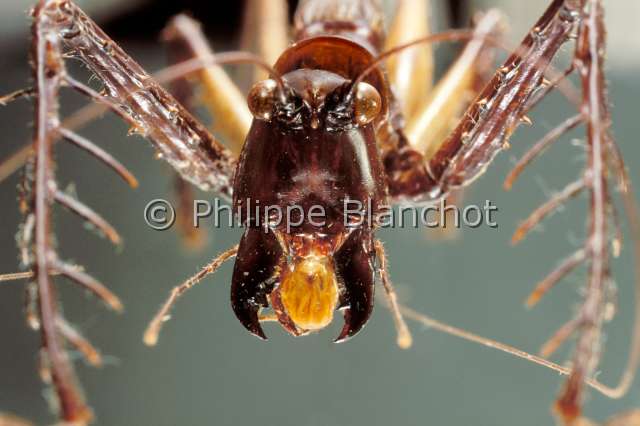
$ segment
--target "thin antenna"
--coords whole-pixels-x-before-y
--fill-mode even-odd
[[[154,75],[159,82],[165,82],[174,80],[211,65],[238,64],[252,64],[265,70],[278,84],[281,93],[285,93],[285,83],[280,74],[271,66],[258,56],[248,52],[240,51],[230,51],[228,52],[218,53],[207,56],[193,58],[168,67]]]

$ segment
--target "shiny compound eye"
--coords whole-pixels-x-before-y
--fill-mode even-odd
[[[259,81],[250,90],[247,98],[248,106],[253,116],[257,119],[269,121],[272,118],[277,100],[278,85],[276,81],[269,79],[267,80]]]
[[[382,107],[382,101],[379,92],[371,85],[364,82],[359,82],[356,88],[354,103],[354,111],[356,123],[359,125],[365,125],[369,123],[378,116]]]

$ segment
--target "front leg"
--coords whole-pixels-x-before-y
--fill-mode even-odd
[[[561,47],[577,28],[577,41],[572,66],[555,81],[559,82],[576,70],[582,84],[582,100],[578,101],[580,113],[552,131],[528,152],[510,175],[505,186],[510,187],[526,166],[565,132],[581,124],[586,124],[586,145],[587,161],[579,179],[534,212],[517,230],[512,241],[518,242],[546,216],[572,197],[586,190],[589,194],[587,237],[582,248],[564,262],[541,282],[529,300],[532,304],[574,269],[584,263],[587,267],[587,279],[583,291],[584,299],[575,316],[562,327],[543,348],[545,355],[554,351],[571,337],[577,336],[570,374],[554,407],[561,424],[575,426],[579,420],[585,390],[584,385],[597,369],[603,345],[603,330],[614,282],[609,262],[621,249],[621,234],[612,197],[615,185],[619,190],[630,227],[636,260],[640,251],[640,223],[627,172],[619,150],[610,132],[611,120],[604,67],[606,33],[602,0],[554,0],[543,16],[530,31],[517,50],[500,69],[466,113],[464,118],[433,156],[414,169],[416,178],[422,177],[425,191],[400,194],[406,198],[431,201],[473,181],[482,174],[497,154],[506,146],[511,135],[520,124],[529,122],[525,114],[555,86],[544,78],[550,63]],[[640,361],[640,312],[637,308],[626,368],[615,388],[598,384],[599,391],[611,398],[620,398],[629,390]],[[640,270],[636,269],[635,303],[640,304]]]
[[[210,65],[174,83],[182,87],[177,93],[191,91],[190,86],[197,85],[202,90],[198,100],[206,107],[213,120],[211,129],[213,133],[220,135],[227,147],[235,154],[240,153],[253,118],[247,106],[246,98],[222,66],[217,64]],[[200,24],[195,20],[182,14],[173,18],[163,32],[163,38],[168,43],[169,57],[172,64],[176,64],[196,58],[203,60],[212,57],[214,53],[208,42]],[[184,96],[176,96],[183,104],[189,106],[183,100]]]
[[[92,421],[93,415],[79,386],[67,346],[76,346],[93,365],[98,362],[97,352],[63,319],[53,275],[58,274],[90,291],[116,311],[123,309],[120,301],[102,284],[81,270],[65,262],[59,254],[54,236],[52,215],[55,205],[59,204],[87,221],[116,244],[120,241],[119,235],[103,218],[89,208],[61,190],[57,180],[53,144],[58,139],[63,139],[89,153],[117,172],[133,187],[137,181],[121,164],[93,143],[70,131],[60,119],[58,97],[60,88],[69,86],[112,109],[132,125],[134,130],[148,137],[162,156],[187,179],[205,189],[211,189],[231,197],[231,182],[236,163],[230,153],[172,97],[97,27],[84,13],[69,0],[41,0],[34,12],[32,59],[36,88],[34,155],[21,188],[21,209],[26,218],[18,238],[23,266],[33,273],[33,284],[29,286],[27,312],[30,325],[41,332],[43,378],[53,386],[57,398],[59,417],[66,424],[84,425]],[[104,85],[103,93],[99,93],[70,77],[64,65],[64,57],[77,57],[90,67]]]
[[[527,121],[525,114],[535,103],[540,89],[544,87],[545,73],[551,61],[563,44],[569,39],[581,10],[578,0],[555,0],[529,33],[516,51],[500,68],[471,105],[458,125],[431,155],[423,158],[418,151],[399,154],[391,153],[387,159],[387,169],[391,179],[391,194],[398,201],[435,201],[455,190],[470,184],[482,174],[500,151],[508,147],[509,138],[520,124]],[[412,141],[419,147],[420,142]]]
[[[493,67],[494,50],[489,39],[499,32],[503,17],[498,11],[492,10],[483,15],[470,35],[472,39],[465,47],[457,59],[438,82],[429,95],[420,97],[421,105],[402,117],[399,108],[393,104],[389,122],[392,126],[384,126],[383,129],[392,128],[379,135],[383,149],[383,155],[388,177],[390,195],[395,199],[412,200],[416,197],[421,197],[433,187],[434,183],[427,171],[425,164],[442,146],[447,136],[455,127],[462,114],[489,79],[489,67]],[[401,55],[425,44],[434,35],[412,40],[404,44],[394,46],[389,52],[396,52]],[[404,101],[398,96],[398,103]],[[394,75],[390,70],[390,78]]]
[[[42,0],[36,12],[36,18],[44,37],[61,40],[66,56],[78,58],[87,65],[104,85],[104,90],[99,94],[67,77],[66,83],[94,99],[107,105],[132,125],[132,131],[149,139],[158,152],[158,157],[163,158],[186,179],[204,190],[214,191],[230,197],[232,181],[236,162],[231,152],[221,144],[182,106],[113,41],[83,12],[71,0]]]

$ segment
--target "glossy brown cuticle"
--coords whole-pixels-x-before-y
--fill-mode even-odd
[[[369,123],[375,119],[381,111],[382,105],[382,100],[380,95],[374,87],[367,83],[362,82],[357,85],[355,93],[354,106],[354,111],[356,123],[359,125],[364,125]]]
[[[277,101],[278,85],[274,80],[268,79],[269,80],[258,81],[251,89],[247,98],[248,107],[255,118],[262,120],[271,120]]]

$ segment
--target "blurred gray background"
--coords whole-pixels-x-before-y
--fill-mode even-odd
[[[330,343],[340,328],[340,320],[324,333],[294,340],[273,324],[265,327],[270,340],[265,343],[248,335],[235,318],[229,305],[230,264],[180,301],[155,350],[144,347],[140,336],[167,292],[216,254],[238,242],[241,230],[212,229],[205,250],[194,254],[184,250],[175,232],[155,232],[144,225],[142,211],[150,199],[168,197],[172,185],[166,165],[154,160],[148,143],[135,137],[126,137],[126,126],[109,115],[81,133],[105,147],[137,174],[142,188],[132,192],[105,168],[79,151],[60,145],[58,175],[63,185],[74,181],[79,197],[111,221],[127,239],[122,250],[114,250],[108,243],[85,231],[81,223],[61,210],[55,217],[62,255],[83,264],[125,300],[126,313],[117,317],[64,281],[59,280],[66,315],[106,354],[109,363],[99,371],[77,363],[82,382],[100,425],[246,425],[253,424],[310,426],[331,425],[504,425],[535,426],[554,424],[549,409],[562,380],[557,374],[509,356],[414,325],[414,348],[405,352],[396,347],[392,319],[380,303],[368,327],[352,341],[338,346]],[[534,352],[574,312],[585,277],[581,272],[561,284],[532,312],[521,304],[537,281],[578,245],[584,233],[586,198],[579,198],[549,220],[518,248],[510,247],[509,238],[517,223],[551,194],[578,176],[584,152],[570,141],[583,133],[568,135],[533,166],[509,194],[500,187],[511,164],[530,144],[573,112],[560,96],[552,96],[533,116],[535,126],[518,130],[512,141],[513,148],[502,155],[469,192],[466,202],[483,204],[487,198],[499,206],[499,229],[464,230],[454,242],[429,239],[426,231],[411,229],[384,230],[380,235],[387,245],[393,279],[404,303],[447,322]],[[236,47],[241,13],[238,5],[209,2],[96,1],[79,1],[147,69],[156,70],[164,65],[164,48],[157,40],[158,32],[169,14],[188,8],[207,25],[217,49]],[[7,284],[0,287],[0,410],[18,413],[41,425],[52,421],[35,368],[39,337],[25,327],[22,312],[22,284]],[[637,145],[640,56],[639,3],[606,1],[611,41],[609,75],[614,111],[614,130],[635,182],[640,185],[640,149]],[[0,3],[0,94],[22,87],[29,83],[27,0]],[[620,295],[619,313],[608,329],[600,379],[614,383],[625,363],[632,316],[632,260],[628,249],[614,264]],[[14,239],[20,219],[16,203],[17,174],[0,186],[0,273],[18,270]],[[513,39],[519,39],[545,8],[546,0],[522,2],[489,0],[462,2],[461,22],[474,10],[500,6],[508,15]],[[0,158],[4,158],[29,140],[32,121],[30,104],[22,101],[0,110]],[[619,411],[640,407],[640,385],[638,381],[628,396],[615,402],[590,391],[586,407],[588,416],[600,421]],[[438,28],[448,26],[445,0],[433,0]],[[66,99],[66,111],[73,111],[82,101],[73,95]],[[568,358],[568,347],[553,358],[562,363]]]

